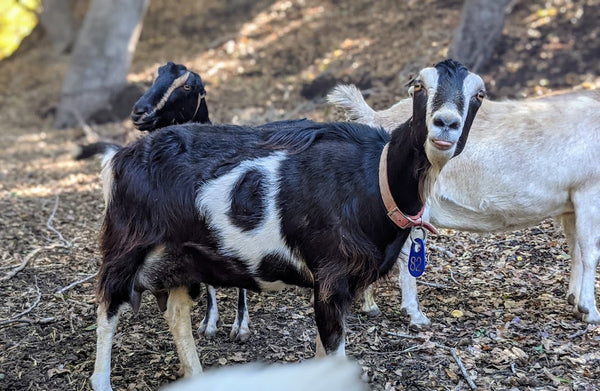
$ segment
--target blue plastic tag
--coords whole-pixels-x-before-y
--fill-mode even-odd
[[[422,275],[425,269],[426,264],[426,260],[425,247],[424,240],[420,238],[415,238],[412,242],[410,252],[408,264],[408,268],[410,273],[413,277],[418,277]]]

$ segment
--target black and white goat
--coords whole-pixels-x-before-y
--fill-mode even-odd
[[[260,291],[288,284],[313,287],[315,316],[317,327],[317,355],[345,355],[344,323],[345,313],[356,293],[390,271],[409,233],[408,227],[418,224],[426,195],[443,165],[464,147],[470,127],[484,94],[483,80],[455,61],[447,60],[431,68],[423,69],[410,89],[414,99],[412,117],[389,135],[382,130],[351,123],[314,123],[310,121],[284,121],[255,128],[230,125],[184,124],[161,129],[123,148],[107,159],[102,173],[106,207],[100,240],[102,263],[98,274],[97,349],[92,385],[95,390],[110,390],[110,369],[111,347],[120,308],[128,302],[136,310],[140,304],[141,293],[147,289],[156,296],[173,336],[184,374],[188,376],[202,371],[191,330],[190,309],[202,282],[218,286],[235,286]]]
[[[211,124],[206,99],[206,91],[200,75],[188,69],[183,65],[169,62],[159,68],[157,77],[152,85],[134,105],[131,114],[131,119],[135,127],[140,130],[151,132],[166,126],[194,122]],[[231,331],[230,336],[233,340],[246,341],[249,336],[249,316],[247,305],[246,290],[240,287],[238,298],[238,307]],[[206,288],[207,302],[206,313],[198,332],[208,337],[214,336],[218,330],[219,318],[216,297],[216,289],[208,284]],[[98,142],[79,146],[75,160],[86,159],[96,155],[103,154],[110,150],[117,150],[121,148],[118,144],[107,142]]]
[[[153,131],[172,124],[195,123],[211,123],[205,99],[206,92],[200,76],[182,65],[169,62],[166,66],[159,68],[158,77],[152,86],[134,105],[131,116],[134,125],[140,130]],[[230,334],[232,340],[246,341],[250,335],[249,330],[249,315],[247,307],[246,289],[240,288],[238,296],[238,306]],[[219,318],[215,288],[207,284],[206,289],[206,314],[200,325],[199,332],[207,337],[213,337],[218,330]]]
[[[561,222],[571,251],[572,263],[567,298],[577,316],[590,323],[600,323],[600,316],[596,304],[594,286],[596,269],[600,255],[600,159],[597,147],[600,143],[600,95],[571,93],[521,101],[485,101],[473,125],[468,146],[461,155],[447,164],[441,173],[428,200],[425,215],[430,215],[430,222],[439,227],[476,232],[506,231],[533,226],[550,217],[557,217]],[[353,86],[337,86],[328,96],[329,102],[345,109],[353,120],[373,126],[381,126],[391,132],[410,112],[412,104],[410,99],[402,100],[386,110],[374,111],[365,101],[359,90]],[[402,308],[410,317],[411,326],[421,327],[431,323],[419,308],[415,279],[407,271],[407,252],[405,249],[399,259]],[[362,309],[368,312],[378,312],[377,307],[368,289]]]

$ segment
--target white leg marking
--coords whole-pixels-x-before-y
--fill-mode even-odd
[[[381,316],[381,311],[378,307],[377,303],[375,302],[374,295],[374,290],[373,285],[370,285],[365,291],[363,296],[364,298],[361,309],[362,312],[371,317]]]
[[[429,326],[431,323],[427,317],[421,310],[418,302],[417,291],[416,278],[410,275],[408,268],[408,258],[411,244],[410,240],[407,240],[402,249],[397,260],[399,268],[399,284],[401,291],[402,299],[401,306],[401,310],[409,316],[410,320],[410,327],[416,328],[418,329]]]
[[[321,340],[319,333],[317,331],[316,344],[316,349],[315,358],[322,358],[327,356],[327,353]],[[345,332],[341,338],[340,342],[337,348],[328,355],[332,356],[345,357]]]
[[[186,377],[202,372],[202,369],[197,352],[195,342],[192,333],[190,311],[193,303],[186,288],[177,288],[169,292],[169,296],[167,302],[167,309],[164,315],[174,339],[183,372]]]
[[[245,289],[239,288],[238,304],[238,308],[236,312],[236,316],[230,333],[230,339],[237,341],[243,342],[247,341],[250,335],[249,324],[249,314],[247,306],[247,297]],[[241,318],[239,317],[241,312]]]
[[[569,304],[573,305],[573,309],[575,313],[579,313],[576,303],[580,302],[579,297],[581,288],[583,267],[582,263],[581,252],[576,236],[575,213],[561,214],[561,220],[571,255],[571,267],[567,299]]]
[[[215,336],[218,330],[219,324],[219,316],[216,297],[216,291],[213,286],[207,285],[207,304],[206,302],[207,308],[206,313],[204,318],[202,321],[198,331],[200,335],[203,335],[207,338],[211,338]]]
[[[316,344],[316,352],[315,357],[320,358],[326,357],[327,356],[326,351],[321,340],[320,335],[317,331]]]
[[[345,333],[344,333],[336,350],[331,353],[332,356],[343,357],[345,357]]]
[[[94,391],[111,391],[110,377],[111,367],[111,351],[113,338],[118,320],[118,313],[110,319],[107,318],[107,309],[105,303],[100,303],[97,309],[97,344],[94,371],[91,377],[91,386]]]
[[[572,197],[576,213],[575,219],[576,233],[576,240],[580,250],[582,267],[581,287],[577,303],[579,312],[583,313],[583,321],[590,323],[600,323],[600,313],[597,308],[595,297],[595,280],[597,264],[600,257],[600,237],[597,229],[600,225],[600,206],[592,200],[597,200],[600,193],[600,188],[588,188],[574,193]]]

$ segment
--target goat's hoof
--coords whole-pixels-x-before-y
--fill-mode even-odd
[[[238,329],[234,328],[233,327],[230,333],[230,340],[238,342],[243,343],[247,341],[249,339],[250,335],[249,329],[242,327]]]
[[[94,391],[112,391],[112,388],[110,384],[110,373],[94,373],[90,379],[91,386]]]
[[[567,300],[570,305],[575,305],[575,295],[572,293],[568,295]]]
[[[402,314],[409,317],[410,321],[409,322],[409,329],[415,331],[419,331],[427,328],[431,325],[431,321],[423,313],[419,311],[416,313],[410,313],[406,308],[402,308],[401,311]]]
[[[580,304],[580,305],[577,306],[577,311],[582,314],[584,314],[584,318],[585,316],[585,315],[589,314],[589,309],[588,309]]]
[[[221,325],[221,321],[219,319],[215,324],[214,322],[208,323],[203,320],[198,330],[198,333],[206,338],[210,339],[214,337],[217,333],[218,329]]]
[[[588,313],[583,313],[582,320],[587,323],[594,324],[600,324],[600,313],[595,308],[594,311],[588,311]]]
[[[373,318],[378,317],[382,315],[382,311],[377,307],[370,309],[362,312],[366,315],[371,318]]]

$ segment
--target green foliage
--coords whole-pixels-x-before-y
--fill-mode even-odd
[[[10,56],[19,46],[21,42],[26,36],[30,34],[38,22],[37,14],[41,7],[41,0],[0,0],[0,60]]]

